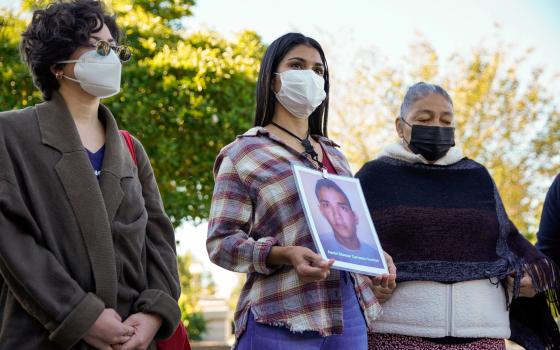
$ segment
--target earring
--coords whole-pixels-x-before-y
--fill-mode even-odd
[[[57,80],[63,79],[62,78],[63,74],[64,73],[60,71],[56,73],[55,76]]]

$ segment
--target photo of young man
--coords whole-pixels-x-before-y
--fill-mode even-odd
[[[315,193],[319,204],[319,208],[322,215],[327,221],[332,230],[331,232],[320,233],[321,241],[327,257],[340,261],[364,264],[382,264],[378,251],[375,247],[360,240],[358,236],[358,231],[359,217],[353,209],[348,197],[340,187],[333,180],[322,178],[317,181],[315,188]]]

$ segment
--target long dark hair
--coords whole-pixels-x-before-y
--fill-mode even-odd
[[[254,126],[264,126],[270,123],[274,114],[274,107],[276,102],[276,98],[272,89],[274,73],[277,72],[279,63],[292,48],[298,45],[306,45],[314,48],[319,52],[324,68],[324,75],[326,98],[313,112],[308,119],[310,131],[310,134],[317,135],[327,136],[328,105],[329,95],[329,76],[327,62],[321,45],[315,40],[298,33],[288,33],[273,41],[267,49],[262,60],[260,68],[256,91],[256,106],[254,122]]]

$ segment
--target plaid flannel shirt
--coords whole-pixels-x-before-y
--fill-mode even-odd
[[[295,270],[290,266],[268,267],[266,260],[272,246],[304,246],[316,251],[298,195],[290,163],[303,164],[310,167],[316,167],[315,163],[287,146],[263,127],[255,127],[240,136],[232,143],[223,148],[217,157],[214,169],[215,184],[209,221],[207,247],[210,258],[214,263],[226,269],[247,274],[247,280],[241,292],[235,314],[235,334],[238,339],[245,329],[249,310],[253,311],[257,322],[287,327],[293,331],[317,331],[323,336],[343,333],[343,320],[339,270],[333,270],[327,280],[305,283],[300,280]],[[382,310],[367,282],[368,277],[353,273],[355,290],[369,329]],[[318,137],[319,141],[339,175],[352,176],[347,161],[335,143],[324,137]]]

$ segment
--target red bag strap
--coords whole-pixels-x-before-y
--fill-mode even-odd
[[[156,341],[156,346],[158,350],[191,350],[191,348],[186,330],[182,322],[180,321],[178,326],[172,336],[164,340]]]
[[[129,132],[125,130],[119,130],[119,131],[121,135],[124,139],[130,153],[133,161],[138,167],[137,157],[136,159],[136,154],[132,138]]]
[[[179,324],[174,333],[171,337],[165,340],[161,340],[156,342],[157,348],[159,350],[191,350],[191,349],[187,333],[184,326],[180,320]],[[125,130],[119,130],[120,134],[124,139],[133,160],[136,165],[138,165],[136,154],[132,138],[129,132]]]

